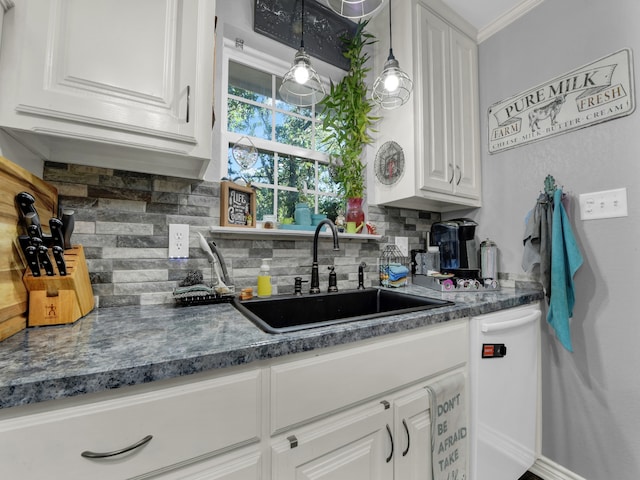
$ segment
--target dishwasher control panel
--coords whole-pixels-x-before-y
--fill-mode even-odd
[[[505,344],[483,344],[482,353],[482,358],[501,358],[507,355],[507,348]]]

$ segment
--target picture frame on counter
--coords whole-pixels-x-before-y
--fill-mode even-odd
[[[220,184],[220,227],[235,227],[256,228],[256,192],[252,187],[240,185],[230,181],[222,181]]]

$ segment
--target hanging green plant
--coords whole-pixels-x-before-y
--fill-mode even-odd
[[[379,118],[371,114],[374,104],[367,95],[366,75],[371,70],[366,65],[370,56],[364,48],[375,43],[375,36],[365,31],[368,20],[358,22],[355,34],[351,38],[343,37],[344,55],[350,62],[350,69],[337,85],[332,82],[328,95],[318,104],[319,110],[323,116],[322,127],[326,133],[323,141],[331,151],[338,152],[331,159],[333,173],[346,198],[363,198],[365,187],[364,171],[366,166],[361,159],[365,146],[373,142],[370,132],[372,127]]]

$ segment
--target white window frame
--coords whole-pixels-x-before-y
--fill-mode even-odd
[[[221,125],[220,164],[221,177],[228,177],[228,145],[235,143],[247,135],[228,131],[228,86],[229,64],[230,60],[263,71],[268,74],[283,77],[292,65],[245,45],[241,48],[237,48],[234,41],[224,38],[221,83],[220,116]],[[317,190],[319,178],[318,163],[329,164],[329,154],[310,149],[284,144],[269,140],[251,137],[251,141],[257,149],[272,152],[276,155],[280,154],[302,158],[315,162],[314,170],[315,174],[315,186],[308,193],[314,195],[314,210],[318,211],[318,199],[320,195],[327,196],[328,194]],[[280,190],[297,192],[297,188],[280,185],[277,178],[278,169],[274,167],[274,178],[275,184],[263,184],[267,187]],[[263,103],[242,99],[244,102],[261,107],[266,107]],[[278,205],[278,197],[274,194],[274,209],[277,213]],[[328,87],[329,79],[321,77],[321,81]],[[288,115],[297,116],[295,112],[281,110]],[[316,137],[314,136],[311,147],[315,147]],[[275,122],[272,122],[272,128],[275,128]],[[274,108],[273,112],[274,116],[276,112]]]

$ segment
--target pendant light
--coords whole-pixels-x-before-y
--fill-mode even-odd
[[[393,55],[392,44],[391,10],[391,0],[389,0],[389,34],[390,42],[389,55],[384,65],[383,70],[379,77],[374,82],[372,93],[372,100],[385,109],[394,109],[406,103],[410,97],[413,85],[412,81],[406,73],[400,69],[399,63]]]
[[[372,14],[382,6],[384,0],[328,0],[328,4],[332,10],[344,17],[351,19],[358,19]]]
[[[310,106],[320,101],[325,95],[325,89],[318,75],[311,65],[310,57],[306,52],[304,48],[304,0],[302,0],[301,9],[301,36],[300,47],[295,55],[292,67],[285,75],[279,90],[281,98],[287,103],[298,106]]]

